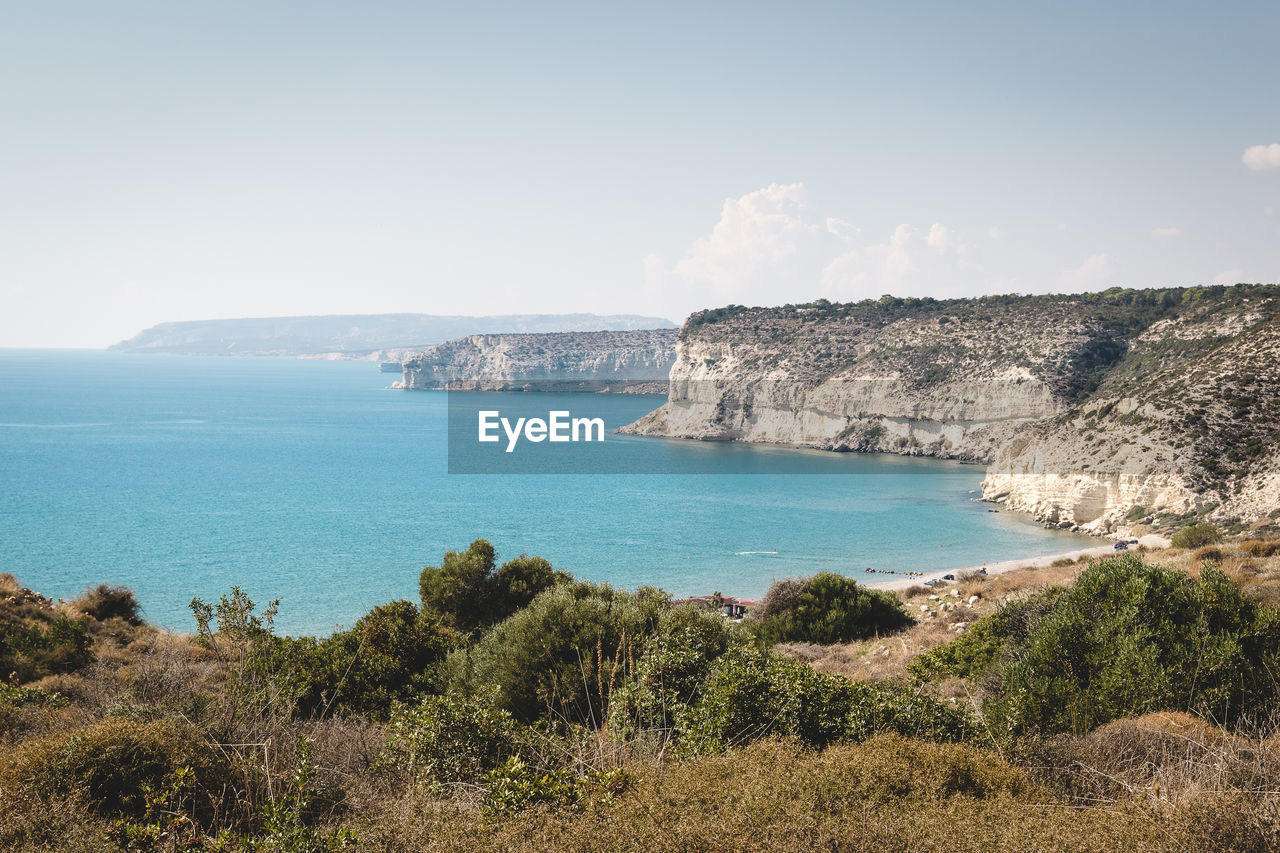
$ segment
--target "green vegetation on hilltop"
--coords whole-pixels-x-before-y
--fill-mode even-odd
[[[1025,368],[1048,384],[1063,401],[1082,402],[1114,371],[1134,376],[1135,366],[1125,366],[1135,337],[1157,323],[1209,310],[1220,311],[1280,296],[1280,284],[1152,289],[1114,288],[1093,294],[999,295],[947,300],[885,296],[854,303],[816,302],[776,307],[731,306],[692,313],[681,330],[681,341],[748,343],[762,354],[745,356],[747,367],[766,357],[796,378],[826,378],[850,369],[900,371],[919,387],[933,387],[979,367],[1010,366]],[[1164,357],[1144,352],[1139,358],[1147,367],[1204,348],[1206,341],[1172,338]]]
[[[903,318],[928,317],[947,324],[983,320],[1014,310],[1065,305],[1078,312],[1082,319],[1113,323],[1118,332],[1128,332],[1145,328],[1157,321],[1206,304],[1219,305],[1226,301],[1280,297],[1280,285],[1242,284],[1233,286],[1222,285],[1140,289],[1114,287],[1104,291],[1076,294],[1048,294],[1036,295],[1004,294],[939,300],[929,297],[899,297],[888,295],[851,303],[834,303],[824,299],[775,307],[750,307],[733,304],[723,307],[692,312],[681,330],[682,339],[712,332],[707,327],[728,322],[747,323],[775,320],[799,320],[813,324],[834,320],[855,320],[885,325]]]

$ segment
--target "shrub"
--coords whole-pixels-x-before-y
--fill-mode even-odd
[[[620,733],[633,734],[648,730],[668,730],[691,702],[717,659],[740,641],[739,632],[717,612],[694,606],[674,606],[660,612],[655,631],[644,640],[642,654],[633,666],[629,660],[627,676],[610,696],[610,728]]]
[[[1247,600],[1216,566],[1206,565],[1197,581],[1184,573],[1145,563],[1134,554],[1099,560],[1083,572],[1072,589],[1054,589],[978,621],[965,636],[917,661],[911,671],[918,676],[993,674],[999,683],[983,705],[987,718],[1010,732],[1085,732],[1109,720],[1159,710],[1185,710],[1227,722],[1269,708],[1277,693],[1271,675],[1280,663],[1280,615]]]
[[[420,612],[411,602],[401,600],[373,608],[349,630],[337,632],[323,640],[278,638],[268,669],[279,679],[294,678],[298,696],[297,712],[309,716],[341,711],[363,713],[375,719],[385,719],[395,701],[408,701],[424,693],[439,692],[443,687],[442,664],[448,652],[458,644],[457,636]]]
[[[1225,556],[1223,550],[1219,547],[1215,545],[1209,545],[1197,548],[1192,557],[1197,561],[1204,562],[1221,562]]]
[[[522,738],[522,728],[507,711],[495,708],[487,700],[450,695],[426,697],[413,704],[396,706],[391,715],[386,760],[420,779],[436,783],[477,782],[485,773],[498,767],[509,758],[517,755]]]
[[[468,631],[483,622],[487,582],[494,566],[495,552],[492,545],[484,540],[475,540],[465,552],[450,551],[445,554],[441,566],[423,568],[419,582],[422,609],[436,615],[445,623]]]
[[[522,555],[508,562],[494,573],[495,551],[489,541],[478,539],[464,552],[448,551],[440,567],[425,567],[420,574],[419,586],[423,612],[434,615],[447,625],[466,632],[495,624],[529,604],[540,592],[571,579],[567,573],[555,571],[550,563],[541,557]]]
[[[250,840],[246,846],[252,850],[285,853],[328,853],[358,846],[358,839],[347,827],[340,825],[324,833],[316,828],[312,811],[313,790],[312,784],[316,771],[312,758],[313,743],[303,736],[297,743],[297,762],[287,790],[263,805],[263,834],[261,838]]]
[[[854,698],[843,739],[857,742],[886,733],[938,742],[974,741],[978,732],[976,724],[970,715],[956,706],[942,701],[916,687],[894,682],[850,682],[848,686]]]
[[[527,606],[539,594],[557,584],[571,579],[567,573],[555,571],[550,562],[541,557],[522,554],[502,565],[492,577],[487,593],[488,599],[487,622],[492,623],[502,620]]]
[[[88,664],[94,658],[91,651],[92,641],[85,619],[72,620],[60,612],[43,625],[39,622],[0,622],[0,680],[24,682],[36,680],[52,674],[72,672]]]
[[[762,621],[777,616],[783,616],[794,611],[800,595],[805,586],[805,580],[798,578],[784,578],[773,582],[770,586],[761,600],[760,605],[751,611],[751,618]]]
[[[70,701],[60,693],[47,691],[33,688],[17,687],[0,683],[0,702],[15,707],[34,705],[50,707],[66,707]]]
[[[715,752],[770,736],[791,737],[810,747],[823,747],[840,740],[862,740],[881,732],[894,732],[927,739],[951,741],[969,737],[973,724],[962,712],[919,691],[891,684],[877,685],[816,672],[812,667],[750,647],[733,650],[722,657],[701,689],[696,702],[682,715],[679,724],[685,750],[692,752]]]
[[[487,788],[483,812],[489,815],[497,815],[539,805],[558,807],[578,808],[581,804],[586,779],[564,769],[540,771],[531,767],[519,757],[512,757],[501,766],[484,775]]]
[[[716,752],[769,736],[791,736],[810,746],[823,746],[840,738],[844,734],[851,706],[850,698],[840,677],[818,673],[809,666],[784,659],[751,647],[732,650],[721,659],[700,691],[697,701],[682,716],[679,725],[685,749],[692,752]]]
[[[776,582],[774,586],[783,585],[776,593],[772,587],[766,598],[768,604],[756,625],[760,641],[768,645],[781,642],[837,643],[900,630],[912,622],[896,596],[887,592],[860,587],[853,579],[824,571],[802,582],[797,589],[795,580]]]
[[[974,623],[955,640],[919,656],[908,665],[908,672],[919,680],[940,679],[949,677],[976,678],[998,668],[1011,649],[1019,646],[1042,616],[1052,609],[1065,588],[1055,587],[1029,599],[1009,603]]]
[[[25,709],[55,709],[67,707],[71,702],[63,694],[37,689],[11,686],[0,682],[0,744],[15,741],[21,741],[33,723],[43,729],[42,714],[31,715]]]
[[[647,587],[633,593],[616,590],[607,585],[573,582],[552,587],[535,598],[530,605],[489,630],[474,648],[451,658],[453,685],[470,694],[495,688],[497,704],[522,721],[531,721],[548,714],[570,722],[599,726],[606,717],[610,693],[630,674],[634,660],[643,653],[643,639],[654,634],[667,603],[666,595]]]
[[[106,584],[101,584],[96,587],[88,589],[72,602],[72,608],[101,622],[117,617],[130,625],[137,626],[142,624],[140,605],[131,590],[123,586],[110,586]]]
[[[1125,517],[1128,522],[1136,522],[1140,521],[1148,515],[1147,507],[1140,505],[1135,505],[1127,512]]]
[[[140,816],[145,808],[145,790],[159,788],[181,768],[190,768],[196,781],[196,790],[205,792],[205,802],[195,804],[205,815],[213,811],[211,798],[231,780],[228,769],[193,727],[170,720],[143,722],[111,717],[68,733],[61,733],[26,742],[0,764],[0,781],[6,789],[25,791],[44,800],[83,792],[98,811]]]
[[[1248,540],[1241,543],[1240,550],[1254,557],[1260,558],[1264,558],[1273,556],[1280,552],[1280,540],[1272,540],[1268,541],[1260,540]]]
[[[1176,548],[1193,549],[1221,542],[1223,537],[1221,531],[1215,526],[1206,522],[1201,522],[1178,529],[1171,538],[1171,545]]]

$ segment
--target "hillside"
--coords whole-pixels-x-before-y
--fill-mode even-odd
[[[572,389],[584,383],[593,390],[601,389],[663,391],[675,356],[676,329],[655,329],[651,330],[489,335],[475,335],[443,343],[408,358],[403,362],[403,379],[397,386],[412,390],[450,389],[455,390],[516,390],[525,388]]]
[[[553,314],[482,316],[478,317],[417,314],[379,314],[227,319],[162,323],[110,348],[116,351],[200,355],[328,356],[377,360],[399,360],[399,354],[385,351],[419,349],[452,339],[475,334],[560,332],[670,328],[675,325],[666,319],[633,315]]]
[[[351,626],[321,638],[279,635],[272,624],[281,601],[260,610],[239,586],[214,601],[192,600],[193,633],[171,633],[146,624],[132,591],[100,584],[71,601],[50,600],[0,572],[0,577],[0,821],[0,849],[17,853],[198,850],[249,853],[268,851],[580,850],[1101,851],[1273,851],[1280,840],[1280,732],[1274,714],[1280,653],[1280,539],[1084,559],[888,594],[831,573],[780,580],[743,621],[646,586],[632,592],[578,580],[540,556],[500,557],[480,538],[421,570],[416,597],[375,606]]]
[[[1196,514],[1230,525],[1254,523],[1280,512],[1280,459],[1276,451],[1280,349],[1280,286],[1242,285],[1232,287],[1121,290],[1079,295],[1002,296],[946,301],[889,298],[853,304],[816,303],[778,308],[731,307],[692,315],[681,330],[667,404],[627,429],[634,433],[675,437],[786,443],[826,449],[939,456],[990,464],[982,494],[1053,525],[1097,533],[1118,532],[1143,521],[1162,527]]]

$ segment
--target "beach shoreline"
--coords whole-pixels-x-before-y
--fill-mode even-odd
[[[1113,542],[1108,544],[1048,555],[999,561],[955,569],[945,569],[908,576],[897,575],[889,579],[863,583],[868,587],[887,590],[898,590],[921,584],[930,579],[940,579],[949,574],[959,577],[961,573],[980,571],[985,568],[988,576],[1001,574],[1021,568],[1045,567],[1061,559],[1078,559],[1084,556],[1104,556],[1117,553]],[[1154,534],[1138,537],[1138,545],[1154,550],[1170,547],[1170,540]]]

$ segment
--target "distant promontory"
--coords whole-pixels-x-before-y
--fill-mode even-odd
[[[118,352],[199,355],[279,356],[387,361],[401,361],[405,356],[446,341],[474,335],[674,329],[676,325],[668,319],[635,315],[557,314],[524,314],[481,316],[459,316],[398,313],[394,314],[305,316],[186,321],[161,323],[109,348]]]
[[[634,393],[666,393],[670,370],[675,360],[676,329],[649,329],[641,330],[531,334],[476,335],[446,342],[403,359],[403,379],[397,386],[411,390],[487,390],[620,391]]]

